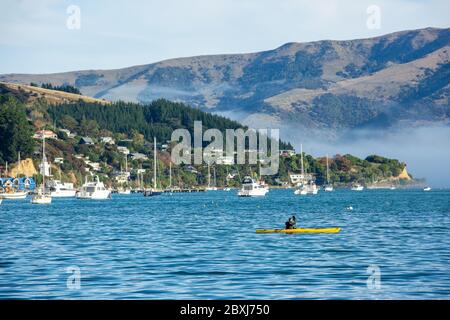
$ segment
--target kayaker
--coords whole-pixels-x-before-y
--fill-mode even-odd
[[[295,229],[296,227],[296,218],[294,214],[292,217],[289,217],[288,221],[285,222],[285,228],[288,229]]]

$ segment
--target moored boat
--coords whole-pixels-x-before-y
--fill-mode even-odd
[[[73,183],[63,183],[59,180],[52,180],[47,183],[47,186],[50,192],[52,198],[60,198],[75,197],[76,195],[77,190],[74,188]]]
[[[87,180],[85,183],[77,193],[76,196],[79,200],[80,199],[102,200],[111,198],[111,191],[106,188],[103,183],[99,180],[98,176],[94,176],[94,181],[88,182]]]
[[[45,136],[43,133],[42,138],[42,167],[41,165],[42,171],[41,171],[43,182],[42,180],[42,185],[41,187],[36,194],[34,194],[31,200],[31,204],[51,204],[52,200],[51,194],[47,192],[46,193],[45,182],[46,174],[45,165],[47,162],[45,154]]]
[[[1,193],[0,194],[0,199],[15,200],[21,200],[26,199],[27,195],[28,195],[28,191],[19,190],[15,190],[12,188],[7,188],[5,192]]]
[[[258,197],[265,196],[269,190],[268,191],[268,187],[263,181],[254,179],[249,176],[245,176],[242,182],[242,187],[238,192],[238,196],[241,197]]]
[[[351,188],[352,191],[363,191],[364,188],[365,187],[359,184],[354,184]]]

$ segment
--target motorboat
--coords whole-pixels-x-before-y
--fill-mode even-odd
[[[47,186],[50,192],[52,198],[60,198],[75,197],[76,195],[77,190],[74,188],[73,183],[63,183],[59,180],[50,180],[47,184]]]
[[[238,192],[238,196],[241,197],[254,197],[265,196],[269,190],[268,187],[263,181],[254,179],[249,176],[245,176],[242,183],[242,187]]]
[[[111,191],[106,188],[103,183],[99,180],[98,176],[95,176],[93,181],[90,182],[86,181],[78,192],[77,191],[76,197],[79,199],[83,199],[102,200],[111,198]]]

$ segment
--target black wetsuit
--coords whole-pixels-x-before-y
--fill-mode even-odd
[[[296,220],[295,216],[293,216],[288,219],[288,220],[285,224],[285,228],[288,229],[295,229],[296,227]]]

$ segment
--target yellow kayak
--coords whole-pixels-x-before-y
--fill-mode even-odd
[[[288,234],[295,233],[339,233],[341,229],[339,228],[297,228],[295,229],[256,229],[256,233],[290,233]]]

